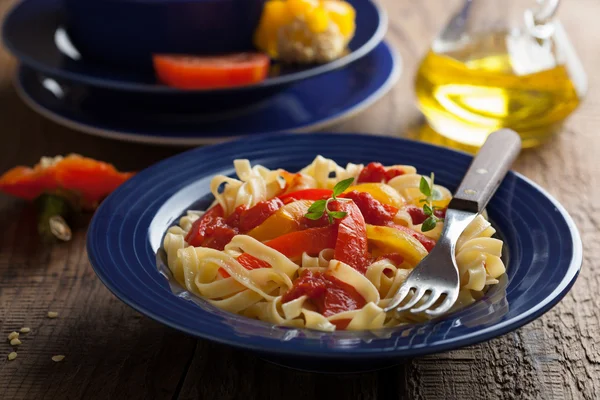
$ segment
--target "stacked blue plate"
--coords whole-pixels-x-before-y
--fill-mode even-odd
[[[157,83],[153,73],[142,68],[122,68],[87,57],[73,42],[66,27],[67,15],[62,0],[25,0],[17,5],[6,17],[3,27],[4,44],[21,62],[15,81],[16,92],[35,111],[58,123],[83,132],[120,140],[171,145],[195,145],[213,143],[246,135],[287,131],[303,132],[316,130],[350,117],[365,109],[390,90],[400,75],[400,58],[383,40],[387,25],[386,13],[371,0],[348,0],[356,10],[356,33],[345,56],[327,64],[298,67],[274,65],[267,79],[256,85],[231,89],[205,90],[180,90]]]

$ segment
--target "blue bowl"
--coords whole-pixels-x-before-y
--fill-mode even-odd
[[[72,39],[78,48],[86,57],[117,65],[126,65],[132,67],[151,67],[151,54],[157,53],[213,54],[252,50],[253,33],[258,23],[265,0],[64,0],[67,26]]]
[[[233,108],[230,98],[235,97],[236,101],[252,101],[255,91],[242,92],[234,96],[225,96],[221,93],[209,96],[194,92],[186,92],[169,95],[148,95],[143,93],[111,90],[48,78],[44,74],[22,65],[15,80],[16,93],[35,111],[58,123],[80,131],[113,139],[176,146],[194,146],[204,144],[212,144],[248,135],[287,131],[316,131],[354,115],[369,107],[395,84],[401,72],[401,59],[395,51],[384,42],[368,55],[337,71],[301,81],[280,93],[247,106]]]
[[[436,181],[452,190],[458,186],[472,159],[470,155],[413,141],[368,135],[319,134],[263,135],[219,145],[194,149],[163,161],[143,171],[115,191],[98,209],[89,228],[87,242],[88,255],[97,275],[116,296],[140,312],[167,325],[192,335],[254,351],[280,364],[311,370],[346,371],[372,369],[396,363],[404,358],[445,351],[477,343],[507,333],[539,317],[559,302],[575,282],[582,263],[582,242],[573,221],[561,205],[537,185],[521,175],[509,172],[488,206],[488,215],[505,244],[507,271],[498,285],[491,287],[479,301],[457,312],[423,324],[369,331],[346,331],[326,332],[280,327],[221,310],[200,298],[186,292],[170,278],[161,244],[166,230],[189,208],[205,206],[210,202],[210,180],[216,174],[233,175],[232,159],[245,158],[269,168],[281,167],[294,171],[310,163],[318,152],[340,163],[379,161],[385,164],[405,163],[414,165],[422,175],[436,172]]]
[[[158,83],[150,62],[145,67],[125,68],[92,59],[77,47],[64,26],[66,16],[64,0],[25,0],[16,4],[7,15],[2,24],[2,38],[5,46],[23,64],[56,79],[62,79],[81,84],[116,90],[158,95],[179,95],[192,92],[209,96],[216,94],[230,95],[253,91],[263,91],[262,96],[272,94],[288,86],[309,78],[335,71],[363,57],[373,50],[382,40],[387,29],[387,15],[384,9],[370,0],[348,0],[356,10],[356,30],[355,35],[348,45],[349,53],[334,61],[325,64],[311,65],[291,65],[273,61],[271,70],[266,80],[253,85],[232,88],[191,90],[185,91]],[[114,48],[115,54],[122,53],[120,49]],[[84,8],[87,0],[80,0]],[[241,0],[218,0],[224,2]],[[145,4],[150,0],[139,0]],[[101,0],[89,0],[96,2]],[[176,3],[180,0],[172,0]]]

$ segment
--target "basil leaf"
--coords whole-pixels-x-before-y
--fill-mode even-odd
[[[426,179],[422,176],[420,181],[419,188],[420,192],[426,196],[429,197],[431,196],[431,189]]]
[[[332,217],[337,219],[341,219],[347,216],[347,212],[336,211],[332,211],[327,214]]]
[[[432,209],[428,204],[424,204],[423,207],[424,214],[430,216],[433,214],[433,210]]]
[[[354,178],[349,178],[339,182],[334,186],[333,191],[333,196],[334,198],[339,195],[343,193],[347,188],[351,186],[354,180]]]
[[[432,193],[432,200],[436,201],[437,200],[442,200],[443,197],[441,192],[437,189],[434,186]]]
[[[436,221],[433,217],[429,217],[422,223],[421,230],[422,232],[426,232],[431,230],[435,228],[436,226]]]
[[[305,217],[312,220],[316,220],[320,219],[323,215],[323,212],[312,212],[314,213],[309,213],[305,214]]]
[[[320,213],[322,214],[325,210],[326,204],[326,200],[320,200],[316,201],[311,205],[307,211],[309,213]]]

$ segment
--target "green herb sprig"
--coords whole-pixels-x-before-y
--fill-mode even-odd
[[[431,186],[424,177],[421,177],[419,188],[420,192],[427,197],[419,201],[423,203],[423,212],[428,217],[422,224],[421,231],[426,232],[435,228],[438,222],[442,222],[444,218],[438,218],[435,214],[435,210],[442,208],[440,207],[433,206],[432,202],[438,200],[442,200],[442,194],[434,187],[434,173],[431,173],[430,179],[431,181]]]
[[[337,183],[334,187],[332,197],[326,200],[324,199],[315,201],[309,208],[305,217],[312,220],[319,220],[326,212],[331,225],[335,219],[343,219],[348,213],[341,211],[331,211],[328,206],[330,202],[338,200],[337,196],[341,195],[346,189],[352,185],[354,178],[348,178]]]

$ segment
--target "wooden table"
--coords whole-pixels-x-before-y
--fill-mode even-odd
[[[353,376],[321,376],[279,368],[243,352],[187,336],[141,316],[115,298],[96,278],[85,253],[85,226],[79,228],[70,243],[43,247],[36,239],[34,213],[24,202],[0,195],[0,333],[3,337],[23,326],[31,327],[31,333],[22,336],[17,359],[8,363],[6,356],[11,350],[5,341],[0,350],[0,399],[172,399],[252,399],[377,398],[454,399],[597,399],[600,395],[600,244],[598,233],[600,225],[600,188],[598,154],[600,147],[600,29],[598,0],[571,0],[561,8],[561,18],[588,73],[590,90],[585,102],[567,123],[563,133],[541,148],[523,153],[515,168],[543,186],[566,206],[578,224],[585,246],[583,271],[573,289],[558,306],[536,321],[512,333],[486,343],[443,354],[412,360],[389,370]],[[83,135],[50,122],[28,109],[17,97],[10,83],[16,62],[3,48],[0,53],[0,173],[17,164],[33,164],[42,156],[75,152],[115,163],[121,169],[140,169],[182,150],[121,143]],[[404,74],[394,90],[365,113],[331,129],[400,135],[419,117],[413,102],[412,77],[420,57],[457,2],[434,0],[384,0],[391,18],[388,39],[404,57]],[[15,0],[0,0],[0,15],[4,15]],[[54,363],[50,358],[59,353],[67,356],[62,363]],[[48,310],[60,313],[55,320],[46,317]]]

